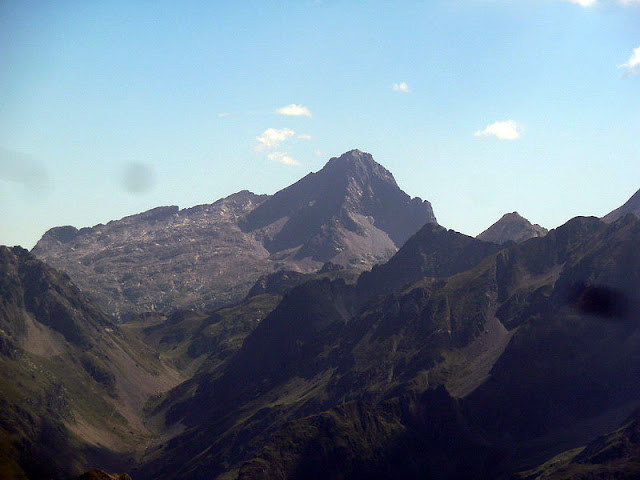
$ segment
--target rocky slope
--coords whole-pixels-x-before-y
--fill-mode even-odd
[[[600,480],[613,479],[630,480],[640,478],[640,411],[636,411],[624,423],[621,427],[612,432],[597,438],[584,447],[580,447],[560,454],[534,469],[521,473],[520,477],[527,480]]]
[[[180,474],[187,476],[223,474],[225,468],[216,462],[239,465],[247,451],[253,451],[283,424],[284,420],[318,412],[327,406],[380,397],[396,388],[404,388],[418,375],[417,383],[424,386],[425,375],[416,369],[421,363],[430,364],[449,346],[459,347],[471,341],[477,333],[475,321],[456,321],[453,327],[446,319],[439,318],[430,325],[420,315],[439,314],[446,303],[461,296],[458,284],[447,288],[444,280],[429,281],[420,291],[389,298],[378,305],[377,290],[372,288],[367,295],[360,286],[339,278],[315,278],[290,290],[276,309],[248,336],[239,352],[226,365],[222,374],[202,375],[192,381],[194,395],[188,398],[183,396],[165,405],[168,424],[180,423],[189,426],[185,434],[151,455],[148,464],[138,475],[154,477],[166,471],[166,458],[181,458]],[[442,275],[466,268],[457,265],[455,244],[466,247],[456,253],[478,250],[464,265],[469,268],[497,250],[496,246],[440,228],[425,228],[406,244],[395,257],[414,259],[422,264],[418,271],[428,271],[442,264]],[[451,315],[481,319],[483,314],[474,308],[488,303],[481,290],[475,303],[451,304]],[[504,347],[504,334],[497,328],[491,337],[497,344],[491,351]],[[402,430],[417,421],[414,416],[395,418]],[[207,461],[196,452],[205,442],[208,446]],[[401,261],[392,267],[384,278],[402,271]],[[386,294],[401,287],[404,282],[381,289]],[[239,442],[248,435],[252,436],[251,446]],[[398,312],[406,312],[407,317],[398,324]],[[245,418],[232,428],[237,414]],[[477,289],[486,282],[483,278],[477,278]],[[353,364],[354,347],[358,353],[357,365]],[[380,441],[382,445],[393,441],[394,437]],[[376,306],[367,307],[372,300]]]
[[[374,161],[372,155],[353,149],[337,158],[332,158],[320,172],[310,174],[294,184],[277,193],[245,216],[241,222],[244,231],[264,230],[267,234],[264,244],[271,253],[290,252],[297,260],[309,257],[316,261],[346,264],[350,263],[371,265],[387,259],[412,235],[425,223],[436,223],[430,203],[417,198],[412,199],[398,187],[391,173]]]
[[[129,337],[71,283],[67,275],[49,267],[19,247],[0,248],[0,478],[72,478],[94,466],[121,468],[132,465],[156,432],[142,421],[143,408],[148,398],[175,386],[181,379],[175,369],[168,363],[158,359],[156,353],[143,343]]]
[[[374,266],[370,272],[363,272],[358,281],[358,290],[363,298],[382,293],[396,290],[406,285],[426,277],[448,277],[472,268],[486,257],[502,249],[500,245],[476,239],[432,223],[426,225],[411,238],[407,242],[388,262]]]
[[[519,243],[530,238],[541,237],[547,234],[548,230],[537,224],[532,224],[525,218],[519,215],[518,212],[511,212],[504,215],[495,223],[476,237],[481,240],[498,244],[503,244],[510,241]]]
[[[621,206],[603,217],[602,220],[608,223],[610,223],[622,217],[627,214],[631,213],[640,218],[640,190],[638,190],[630,199]]]
[[[211,204],[180,210],[176,207],[162,207],[90,228],[57,227],[48,231],[32,250],[33,254],[54,266],[67,272],[83,291],[115,317],[126,317],[131,314],[147,311],[166,311],[172,308],[191,307],[202,309],[206,306],[219,304],[242,297],[258,276],[273,269],[273,263],[268,260],[268,253],[253,235],[243,233],[237,225],[238,219],[266,198],[244,191]]]
[[[391,173],[375,162],[369,154],[354,150],[329,161],[325,167],[270,197],[243,191],[213,203],[182,210],[177,207],[162,207],[91,228],[57,227],[48,231],[32,250],[36,256],[67,272],[78,285],[110,314],[123,319],[144,311],[166,312],[174,308],[213,308],[242,298],[261,275],[284,269],[308,273],[317,270],[327,261],[355,268],[365,269],[388,258],[414,233],[426,223],[436,221],[429,202],[411,198],[398,187]]]
[[[497,478],[534,466],[564,450],[586,444],[596,436],[611,431],[640,404],[640,339],[637,288],[640,283],[640,255],[635,247],[640,239],[640,221],[630,215],[608,225],[594,218],[577,218],[541,238],[534,238],[499,251],[488,249],[463,271],[439,278],[425,277],[397,287],[400,282],[378,290],[367,298],[358,287],[341,279],[317,278],[293,288],[247,338],[239,350],[217,374],[198,377],[190,395],[165,404],[167,425],[185,425],[184,432],[148,456],[137,476],[141,478],[182,477],[243,478],[389,478],[389,472],[402,472],[403,478]],[[432,228],[421,243],[410,241],[396,254],[423,262],[425,272],[432,256],[419,253],[420,245],[444,233]],[[484,248],[485,243],[473,239],[464,242]],[[441,250],[436,258],[447,258]]]

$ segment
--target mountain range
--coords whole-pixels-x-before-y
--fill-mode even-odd
[[[476,238],[439,226],[428,202],[409,198],[368,154],[355,150],[331,160],[322,170],[269,197],[243,191],[212,204],[185,210],[167,206],[90,229],[59,227],[48,231],[32,252],[0,246],[0,477],[23,479],[71,479],[92,468],[129,473],[134,480],[169,479],[502,479],[635,478],[640,470],[638,424],[640,401],[640,251],[640,221],[633,212],[634,200],[602,219],[580,216],[548,232],[512,212]],[[123,294],[135,284],[139,290],[137,301]],[[94,469],[81,478],[110,478]],[[69,276],[56,268],[69,264]]]
[[[168,425],[183,424],[187,430],[148,459],[140,474],[142,478],[173,477],[187,478],[214,477],[236,469],[240,478],[494,478],[530,468],[570,446],[579,446],[616,428],[638,407],[640,363],[637,286],[640,260],[635,248],[640,234],[640,220],[626,216],[610,226],[594,218],[578,218],[542,237],[489,254],[473,266],[449,277],[425,277],[368,298],[345,279],[316,279],[293,288],[247,338],[222,371],[196,378],[191,398],[169,399],[165,412]],[[406,254],[410,241],[395,256]]]
[[[213,308],[242,298],[261,275],[284,269],[308,273],[317,270],[327,261],[362,270],[389,259],[406,240],[427,222],[436,223],[430,203],[417,198],[411,198],[399,188],[390,172],[375,162],[370,154],[352,150],[328,162],[323,169],[270,196],[243,191],[210,204],[180,210],[177,206],[162,207],[90,228],[56,227],[45,233],[31,252],[39,258],[68,273],[84,292],[110,314],[120,319],[147,311],[167,311],[173,308]]]

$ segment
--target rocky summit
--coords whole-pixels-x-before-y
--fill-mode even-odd
[[[374,161],[372,155],[353,149],[337,158],[332,158],[320,172],[309,174],[299,181],[275,194],[246,215],[240,223],[245,232],[264,232],[264,246],[272,254],[299,261],[307,259],[322,263],[329,261],[340,264],[369,266],[388,259],[412,235],[424,224],[436,222],[430,203],[419,198],[411,198],[399,188],[390,172]]]
[[[254,194],[245,190],[209,204],[180,210],[177,206],[165,206],[89,228],[55,227],[45,233],[32,252],[37,257],[67,272],[80,288],[113,316],[123,319],[144,311],[166,311],[176,308],[205,308],[218,306],[241,299],[261,275],[284,269],[306,273],[318,270],[327,261],[357,269],[366,269],[391,257],[404,242],[425,224],[436,222],[430,203],[419,198],[411,198],[399,188],[390,172],[376,162],[370,154],[353,150],[328,162],[320,171],[310,174],[272,196]]]
[[[518,243],[522,242],[530,238],[541,237],[547,234],[548,230],[540,225],[531,223],[517,212],[512,212],[504,215],[495,223],[476,237],[481,240],[498,244],[503,244],[510,241]]]

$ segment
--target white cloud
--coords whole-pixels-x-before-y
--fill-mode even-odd
[[[282,107],[276,110],[276,113],[284,115],[293,116],[306,116],[311,117],[312,114],[308,108],[302,105],[298,104],[293,104],[286,106]]]
[[[564,0],[564,1],[582,6],[583,7],[589,7],[597,5],[599,2],[599,0]],[[635,4],[640,4],[640,0],[605,0],[604,4],[605,3],[610,4],[618,3],[627,6]]]
[[[600,0],[564,0],[564,1],[572,3],[579,5],[583,7],[590,7],[598,4]],[[618,3],[626,6],[636,4],[640,4],[640,0],[605,0],[604,4],[605,3],[610,4]]]
[[[568,1],[571,3],[577,4],[584,7],[588,7],[596,4],[597,2],[597,0],[565,0]]]
[[[311,140],[312,138],[313,137],[309,134],[300,134],[296,137],[299,139],[306,140]]]
[[[288,128],[279,129],[269,128],[264,131],[262,135],[256,137],[258,144],[255,148],[256,151],[260,151],[268,149],[272,149],[277,148],[280,143],[286,140],[294,135],[296,133],[294,131]]]
[[[505,121],[497,121],[487,126],[484,130],[480,130],[474,133],[475,136],[494,136],[502,140],[513,140],[519,138],[522,128],[513,120],[507,120]]]
[[[632,54],[627,63],[619,66],[626,69],[628,73],[633,74],[640,72],[640,47],[634,48]]]
[[[407,83],[406,82],[402,82],[400,83],[394,83],[392,87],[392,90],[397,92],[408,93],[411,91]]]
[[[270,160],[278,162],[283,164],[293,166],[297,166],[301,164],[291,157],[287,153],[283,152],[273,152],[266,155]]]
[[[225,117],[229,115],[231,115],[227,112],[223,112],[218,114],[218,117],[223,118],[221,117]]]

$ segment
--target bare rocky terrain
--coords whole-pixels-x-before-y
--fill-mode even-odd
[[[177,206],[162,207],[89,228],[55,227],[46,233],[31,252],[39,258],[67,272],[80,288],[110,314],[118,318],[126,318],[145,311],[167,312],[174,308],[214,308],[242,298],[261,275],[280,270],[289,270],[307,273],[315,271],[328,261],[354,269],[366,269],[391,257],[408,238],[427,222],[436,222],[429,202],[411,198],[398,187],[391,173],[375,162],[371,155],[354,150],[330,160],[324,168],[271,196],[242,191],[211,204],[180,210]]]
[[[243,233],[237,224],[239,218],[266,198],[244,191],[211,204],[180,210],[176,207],[161,207],[106,224],[78,230],[72,227],[59,227],[49,230],[31,251],[38,257],[67,272],[90,297],[95,300],[110,314],[119,317],[144,311],[163,311],[176,307],[187,306],[198,309],[210,304],[221,304],[243,295],[259,275],[274,268],[268,258],[268,253],[253,235]]]

